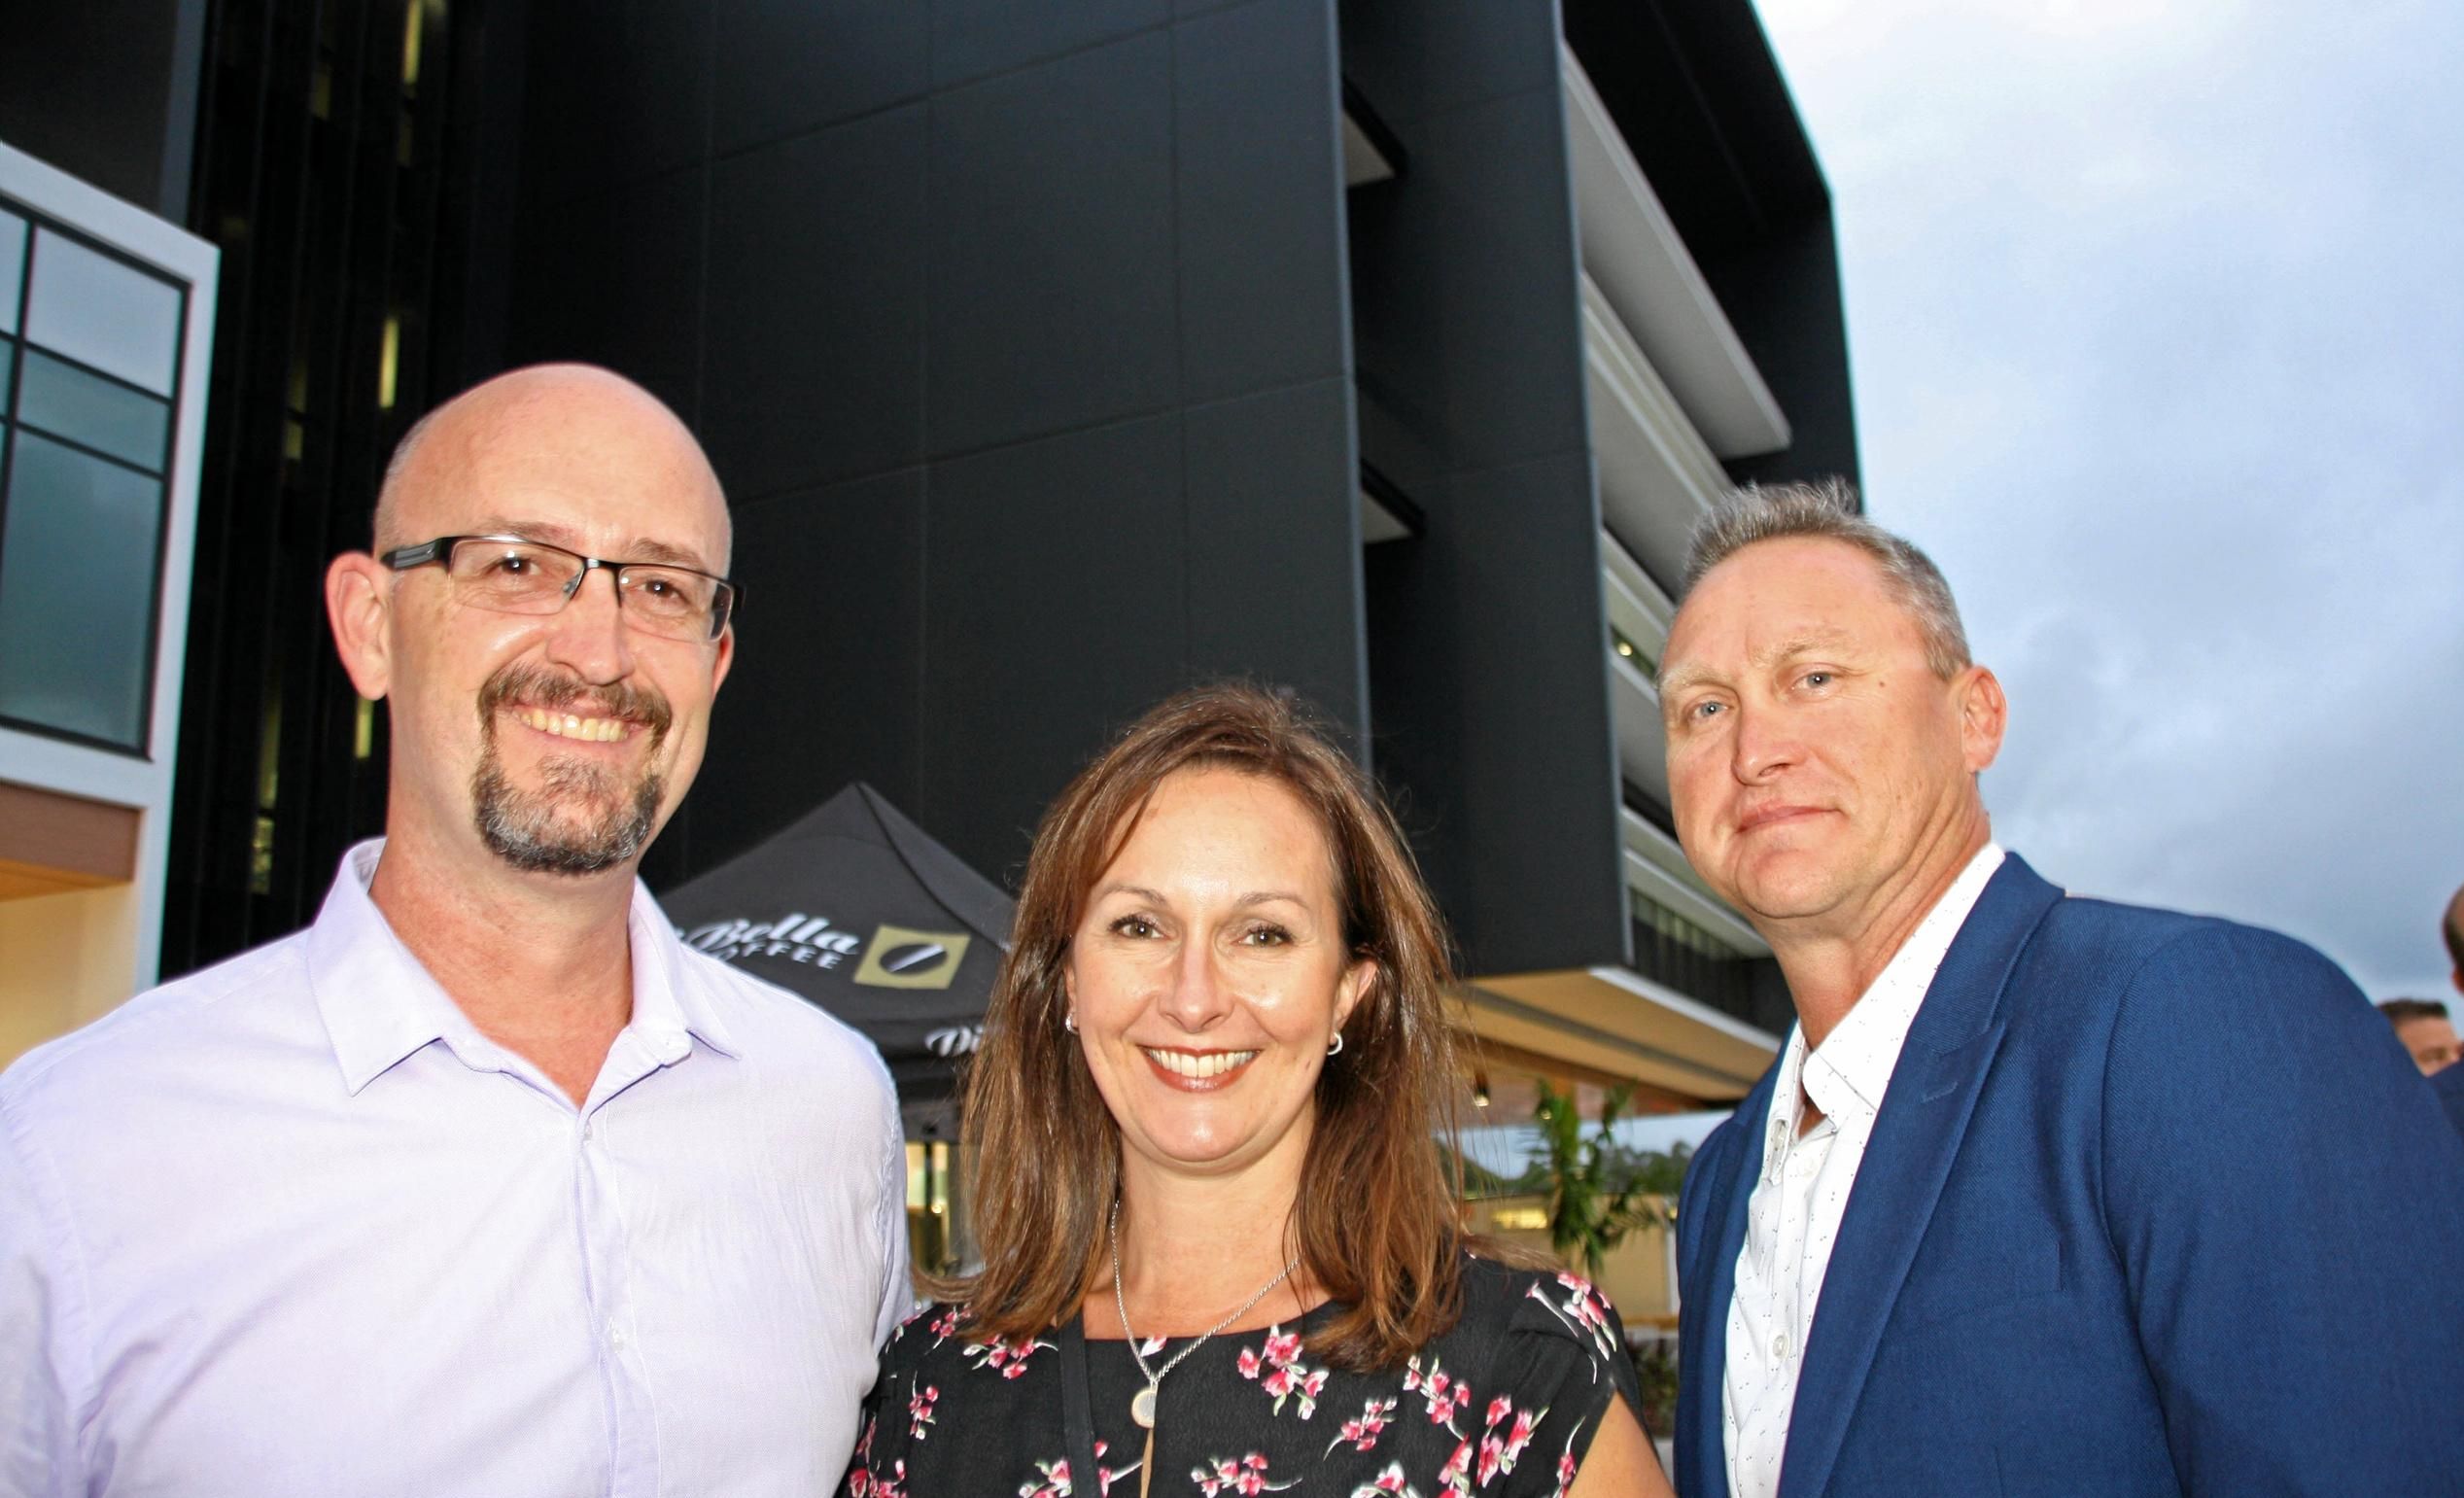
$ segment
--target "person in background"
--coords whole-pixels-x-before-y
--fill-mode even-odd
[[[806,1498],[840,1475],[881,1341],[909,1305],[902,1137],[885,1070],[868,1043],[814,1007],[682,947],[635,872],[699,768],[710,711],[734,652],[729,514],[717,480],[686,429],[651,396],[603,369],[551,366],[504,374],[446,403],[402,439],[377,502],[374,549],[331,564],[326,600],[342,661],[362,694],[389,702],[392,739],[385,837],[351,849],[310,928],[141,995],[87,1028],[30,1053],[0,1077],[0,1495],[265,1498],[498,1498],[555,1493]]]
[[[2459,888],[2447,906],[2442,922],[2442,937],[2451,961],[2451,980],[2459,992],[2464,992],[2464,888]]]
[[[2464,888],[2459,888],[2447,905],[2441,923],[2442,936],[2451,960],[2453,982],[2460,992],[2464,992]],[[2464,1134],[2464,1065],[2451,1065],[2430,1077],[2432,1090],[2459,1134]]]
[[[1243,686],[1188,692],[1148,713],[1080,775],[1047,813],[1029,858],[1011,950],[992,996],[963,1112],[983,1269],[902,1328],[885,1352],[846,1492],[855,1498],[904,1494],[1337,1494],[1626,1495],[1669,1492],[1639,1423],[1639,1395],[1614,1313],[1581,1278],[1482,1258],[1460,1233],[1448,1155],[1460,1069],[1442,1001],[1450,976],[1439,921],[1399,831],[1359,768],[1276,696]]]
[[[1787,981],[1798,1016],[1774,1067],[1694,1157],[1677,1222],[1683,1305],[1676,1476],[1687,1498],[1941,1498],[2455,1492],[2464,1465],[2464,1152],[2379,1023],[2342,972],[2309,949],[2270,931],[2068,895],[1995,843],[1978,782],[2000,748],[2008,709],[1998,680],[1971,659],[1948,584],[1925,554],[1862,517],[1846,486],[1787,486],[1736,495],[1700,528],[1660,678],[1675,821],[1693,868],[1765,936]]]
[[[2459,1059],[2459,1041],[2447,1005],[2443,1001],[2415,998],[2399,998],[2382,1001],[2376,1007],[2391,1026],[2396,1036],[2423,1076],[2433,1075],[2454,1065]]]

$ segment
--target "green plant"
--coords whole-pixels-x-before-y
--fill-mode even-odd
[[[1543,1080],[1535,1110],[1544,1151],[1537,1183],[1547,1195],[1552,1248],[1568,1263],[1579,1263],[1589,1277],[1598,1278],[1607,1254],[1639,1225],[1668,1221],[1663,1207],[1651,1198],[1668,1172],[1646,1152],[1629,1151],[1613,1138],[1614,1122],[1632,1097],[1632,1084],[1616,1088],[1604,1099],[1595,1131],[1586,1135],[1574,1090],[1561,1093]],[[1683,1161],[1676,1166],[1676,1179],[1682,1183]]]

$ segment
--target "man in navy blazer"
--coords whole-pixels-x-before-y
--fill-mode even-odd
[[[2071,897],[1994,844],[1977,782],[1998,749],[2007,712],[1999,683],[1970,659],[1949,588],[1924,554],[1857,515],[1854,494],[1837,485],[1747,491],[1704,524],[1661,677],[1674,813],[1694,868],[1765,935],[1787,980],[1800,1018],[1778,1063],[1694,1159],[1677,1227],[1683,1307],[1675,1477],[1686,1498],[2464,1494],[2464,1148],[2385,1025],[2333,963],[2290,938],[2219,921]]]

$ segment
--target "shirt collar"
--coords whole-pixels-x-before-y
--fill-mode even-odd
[[[686,1033],[719,1053],[734,1059],[742,1053],[712,1003],[710,987],[702,975],[692,971],[677,929],[640,880],[635,881],[629,915],[629,935],[633,965],[634,998],[633,1024],[657,1050],[665,1040],[669,1051]]]
[[[398,937],[367,892],[386,842],[376,837],[348,849],[325,902],[305,940],[308,980],[349,1093],[355,1096],[372,1080],[432,1041],[443,1040],[468,1061],[485,1056],[495,1049]],[[627,923],[633,971],[633,1015],[627,1027],[663,1063],[680,1061],[689,1050],[688,1034],[732,1059],[740,1052],[700,984],[685,969],[682,945],[645,888],[636,880]]]
[[[1999,846],[1991,840],[1976,853],[1822,1044],[1802,1059],[1803,1091],[1824,1114],[1848,1126],[1869,1126],[1878,1112],[1907,1034],[1951,944],[2005,855]],[[1792,1050],[1802,1054],[1802,1029],[1791,1035]]]

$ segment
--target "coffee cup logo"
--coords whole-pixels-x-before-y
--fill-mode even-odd
[[[917,930],[886,924],[878,926],[851,980],[859,984],[892,989],[936,990],[951,987],[972,937],[965,933]]]

